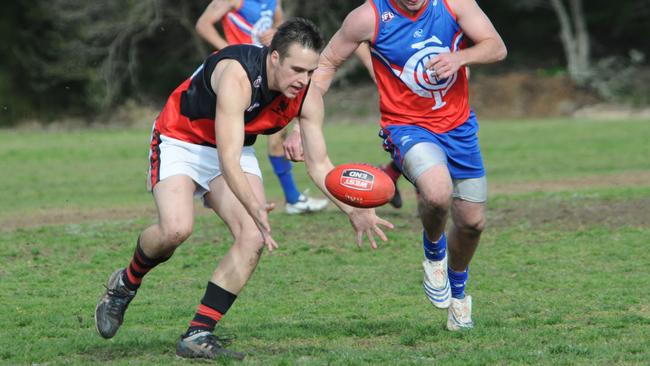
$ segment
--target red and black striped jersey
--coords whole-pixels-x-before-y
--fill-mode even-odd
[[[245,145],[253,145],[258,134],[272,134],[280,130],[288,124],[300,113],[303,101],[309,86],[294,98],[289,98],[276,91],[269,90],[267,80],[266,59],[269,48],[251,45],[233,45],[211,54],[193,74],[174,90],[156,121],[156,129],[163,135],[191,143],[209,146],[216,146],[215,131],[216,115],[216,105],[218,96],[212,88],[210,80],[218,61],[229,59],[239,62],[247,73],[252,92],[248,109],[244,112],[245,134]]]

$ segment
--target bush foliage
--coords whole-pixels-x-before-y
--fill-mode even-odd
[[[194,32],[194,22],[210,1],[128,0],[81,2],[69,0],[34,0],[29,2],[10,2],[4,5],[0,17],[0,125],[7,126],[29,118],[47,120],[62,115],[78,115],[91,116],[108,111],[129,99],[160,104],[173,88],[193,70],[211,49]],[[565,63],[554,14],[548,7],[521,7],[508,0],[478,1],[508,44],[510,56],[500,69],[559,68]],[[603,0],[593,0],[584,6],[593,45],[594,60],[626,56],[632,52],[643,55],[648,53],[650,46],[642,37],[650,31],[650,23],[644,21],[650,13],[650,7],[645,0],[637,0],[616,4]],[[330,37],[348,12],[364,1],[334,0],[323,2],[283,0],[286,15],[310,18],[319,24],[325,36]],[[606,91],[625,90],[629,97],[630,89],[619,86],[623,79],[616,79],[613,71],[601,80],[613,80],[618,84],[608,88],[601,83],[597,86]],[[355,73],[347,73],[346,78],[354,77]]]

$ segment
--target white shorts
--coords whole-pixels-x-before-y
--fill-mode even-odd
[[[216,148],[194,144],[158,134],[154,131],[149,156],[150,162],[148,176],[148,190],[152,190],[156,183],[174,175],[184,175],[190,177],[197,185],[196,197],[201,197],[210,191],[209,183],[221,174],[220,164]],[[253,146],[243,146],[240,162],[243,172],[262,177]]]

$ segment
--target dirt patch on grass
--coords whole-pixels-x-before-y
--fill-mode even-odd
[[[604,202],[599,200],[582,200],[574,202],[560,201],[550,201],[544,202],[534,201],[530,203],[521,202],[516,206],[498,209],[488,210],[488,222],[490,227],[506,227],[519,225],[533,228],[548,227],[558,230],[578,230],[596,227],[614,228],[621,227],[627,227],[650,228],[650,197],[633,200]]]
[[[490,183],[489,190],[489,194],[518,194],[532,192],[551,192],[566,191],[578,189],[616,187],[633,187],[650,186],[650,171],[640,171],[638,172],[629,172],[618,174],[597,175],[593,176],[586,176],[574,178],[568,178],[560,180],[543,180],[524,182]]]
[[[501,208],[490,208],[488,212],[489,225],[493,227],[502,227],[514,225],[529,225],[535,227],[546,225],[567,229],[576,229],[600,225],[608,227],[630,226],[650,228],[650,196],[639,199],[631,200],[607,201],[585,198],[573,202],[559,199],[546,201],[534,200],[518,202],[516,206]],[[56,209],[36,211],[28,215],[0,218],[0,231],[11,231],[22,228],[95,222],[103,222],[147,218],[156,219],[156,210],[153,204],[141,207],[95,209],[91,210],[71,209]],[[622,174],[591,176],[558,180],[524,182],[490,183],[490,194],[520,194],[532,192],[555,192],[589,188],[618,187],[635,187],[650,186],[650,172],[636,172]],[[204,208],[197,202],[195,208],[195,216],[213,215],[212,211]],[[414,190],[402,188],[403,199],[411,202],[415,200]],[[409,211],[396,211],[399,216],[415,214]],[[419,225],[419,221],[413,221]]]
[[[603,227],[612,228],[626,226],[644,228],[650,228],[650,196],[635,199],[623,200],[607,200],[591,198],[583,196],[572,201],[558,198],[545,200],[538,199],[522,200],[498,207],[488,205],[488,226],[492,228],[515,226],[524,226],[532,228],[547,227],[551,226],[555,229],[564,230],[578,230],[593,227]],[[490,195],[511,195],[538,192],[559,192],[574,191],[579,189],[617,187],[650,187],[650,172],[622,173],[555,180],[524,182],[490,183],[489,190]],[[415,200],[415,192],[410,189],[402,189],[402,195],[405,200]],[[419,228],[420,224],[413,213],[413,225]]]
[[[157,214],[154,205],[149,207],[111,208],[87,210],[77,209],[44,209],[33,212],[28,215],[0,218],[0,230],[5,231],[12,231],[16,229],[45,226],[73,224],[91,222],[98,222],[120,220],[139,219],[145,217],[150,217],[155,218]]]
[[[556,228],[575,230],[586,227],[601,226],[610,228],[623,226],[642,227],[650,228],[650,196],[637,199],[625,200],[611,200],[607,201],[585,198],[576,199],[575,201],[553,200],[542,202],[535,200],[518,202],[517,206],[503,209],[490,209],[488,213],[490,226],[507,226],[521,224],[537,227],[545,225],[552,225]],[[560,180],[528,182],[524,184],[520,183],[506,183],[490,186],[490,192],[494,194],[517,194],[533,192],[554,192],[569,191],[582,188],[629,187],[645,187],[650,186],[650,172],[635,172],[630,173],[580,177]]]
[[[520,224],[536,227],[551,225],[556,228],[574,230],[595,226],[614,227],[628,226],[650,228],[650,196],[638,199],[632,200],[615,200],[607,201],[585,198],[574,201],[558,200],[541,201],[537,200],[518,202],[517,206],[500,209],[490,209],[488,215],[490,226],[504,227]],[[489,190],[493,194],[517,194],[533,192],[552,192],[569,191],[577,189],[614,187],[635,187],[650,186],[650,172],[637,172],[624,174],[589,176],[551,181],[538,181],[523,183],[502,183],[491,185]]]

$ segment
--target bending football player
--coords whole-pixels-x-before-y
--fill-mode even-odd
[[[150,156],[150,182],[160,221],[145,229],[138,238],[134,254],[128,267],[116,271],[110,276],[105,293],[97,305],[95,316],[97,330],[104,339],[113,337],[123,322],[125,311],[135,296],[144,276],[155,267],[171,258],[174,252],[192,233],[194,208],[193,197],[198,196],[223,219],[233,236],[234,243],[214,271],[197,310],[186,331],[177,342],[176,355],[188,358],[243,358],[244,354],[226,349],[224,343],[213,334],[216,325],[230,308],[256,268],[265,245],[270,251],[278,247],[272,236],[259,166],[252,145],[258,135],[272,133],[284,127],[296,116],[300,119],[302,138],[306,143],[305,155],[309,174],[317,185],[349,218],[355,232],[357,244],[361,245],[365,234],[376,249],[375,235],[387,240],[380,226],[392,228],[392,224],[376,216],[373,209],[356,209],[331,198],[324,186],[325,176],[333,167],[327,155],[322,129],[324,111],[322,97],[310,84],[311,74],[317,68],[322,39],[315,25],[307,20],[296,19],[283,24],[274,36],[270,48],[247,45],[230,46],[209,56],[197,70],[174,91],[154,124]]]

